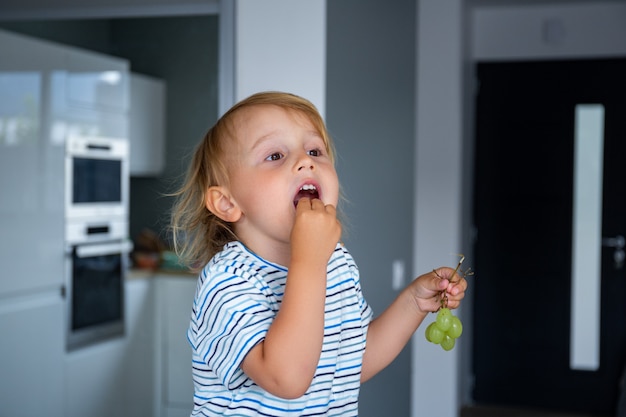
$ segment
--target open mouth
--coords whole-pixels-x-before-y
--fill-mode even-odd
[[[299,200],[306,197],[312,199],[319,198],[319,193],[316,186],[312,184],[305,184],[300,188],[298,192],[294,198],[294,206],[297,206]]]

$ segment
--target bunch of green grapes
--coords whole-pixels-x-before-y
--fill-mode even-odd
[[[439,344],[446,351],[450,351],[455,345],[457,338],[461,336],[463,329],[462,324],[459,318],[453,314],[447,306],[448,300],[445,290],[440,292],[440,298],[441,306],[437,314],[436,320],[427,327],[425,332],[425,336],[428,341],[435,344]],[[469,268],[464,272],[460,270],[461,265],[465,259],[465,255],[459,254],[460,258],[453,275],[459,272],[465,277],[474,273]],[[438,275],[435,269],[433,272]]]
[[[427,340],[432,343],[441,345],[442,348],[446,351],[450,351],[455,345],[457,338],[461,336],[463,329],[461,320],[456,316],[446,307],[439,309],[436,319],[426,328],[425,335]]]

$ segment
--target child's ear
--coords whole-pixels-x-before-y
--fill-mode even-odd
[[[205,204],[207,209],[224,221],[232,223],[238,221],[241,216],[241,211],[226,188],[219,186],[210,186],[207,192]]]

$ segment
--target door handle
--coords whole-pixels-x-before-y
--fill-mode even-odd
[[[626,258],[626,254],[624,250],[624,246],[626,245],[626,240],[623,235],[619,235],[609,238],[602,238],[602,245],[606,247],[614,248],[613,256],[615,269],[622,269]]]
[[[89,244],[76,246],[76,254],[79,258],[108,255],[119,254],[124,255],[132,251],[133,247],[132,242],[126,240],[118,242],[111,243]]]

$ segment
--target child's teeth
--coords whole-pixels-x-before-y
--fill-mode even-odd
[[[302,185],[301,190],[316,190],[316,188],[315,186],[311,184],[308,184],[303,186]]]

